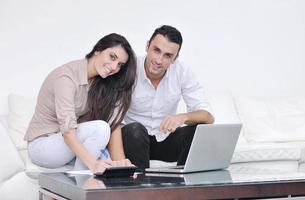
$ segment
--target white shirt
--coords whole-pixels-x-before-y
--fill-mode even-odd
[[[187,112],[191,112],[197,110],[205,110],[210,112],[210,107],[205,97],[203,88],[195,78],[189,67],[176,60],[167,70],[165,75],[155,89],[151,82],[146,75],[144,65],[145,57],[137,57],[137,82],[133,93],[131,105],[124,119],[124,123],[126,124],[134,122],[139,122],[145,126],[148,131],[149,135],[155,135],[157,141],[159,142],[164,140],[169,134],[162,133],[159,129],[161,121],[167,116],[171,115],[175,115],[181,97],[182,97],[187,107]]]

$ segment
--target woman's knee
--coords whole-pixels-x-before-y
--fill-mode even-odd
[[[104,143],[104,142],[108,143],[110,138],[111,129],[108,123],[102,120],[95,120],[94,122],[95,130],[92,134],[98,139],[96,140],[100,140],[100,142]]]
[[[107,122],[100,120],[93,120],[95,121],[90,121],[79,124],[78,128],[77,129],[77,136],[81,143],[84,143],[82,144],[89,142],[93,144],[93,142],[103,146],[109,142],[110,134],[110,127]]]

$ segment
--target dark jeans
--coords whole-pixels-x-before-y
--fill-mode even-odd
[[[149,168],[149,160],[160,160],[170,162],[177,162],[178,165],[184,165],[186,160],[191,143],[195,132],[196,126],[186,126],[177,128],[175,132],[171,133],[165,140],[161,142],[157,142],[154,136],[148,135],[147,129],[143,125],[139,123],[135,122],[124,126],[122,129],[122,135],[125,155],[131,162],[140,168]]]

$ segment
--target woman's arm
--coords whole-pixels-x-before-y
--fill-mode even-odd
[[[105,160],[101,161],[95,160],[80,142],[76,136],[75,135],[75,131],[73,130],[69,130],[63,134],[64,140],[65,142],[69,147],[75,154],[91,171],[96,172],[102,172],[108,167],[112,166],[112,164],[110,160]]]
[[[125,155],[123,146],[122,135],[121,127],[119,125],[112,133],[110,137],[110,142],[109,140],[108,146],[109,152],[112,159],[113,160],[122,160],[126,158]]]

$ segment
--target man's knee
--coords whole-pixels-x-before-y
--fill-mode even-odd
[[[175,134],[178,139],[179,137],[182,142],[182,144],[184,144],[191,143],[193,139],[193,138],[197,125],[192,125],[190,126],[186,126],[178,128],[174,134]]]
[[[131,139],[136,141],[143,140],[147,140],[149,139],[147,129],[140,123],[136,122],[125,125],[122,129],[123,139],[123,140],[127,140]]]
[[[137,122],[125,125],[122,129],[122,134],[124,151],[127,158],[129,158],[131,162],[140,168],[145,168],[149,167],[149,149],[150,141],[149,136],[147,130],[141,123]]]

